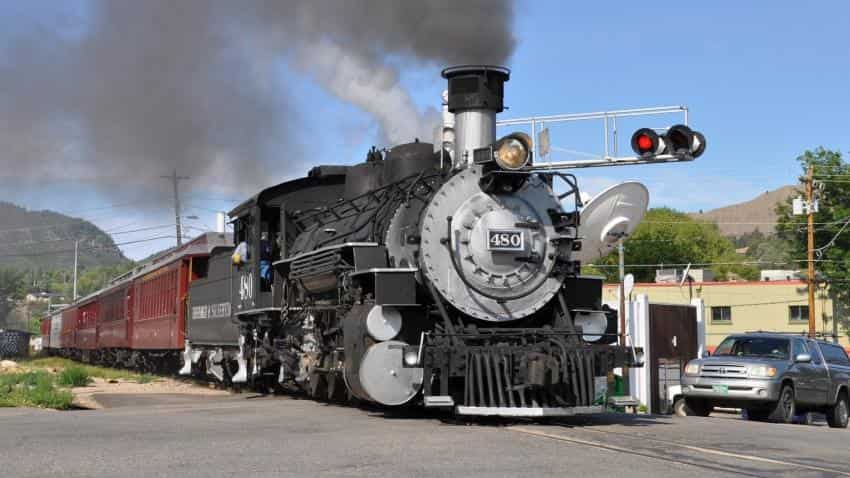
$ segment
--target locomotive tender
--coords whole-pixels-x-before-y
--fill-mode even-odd
[[[582,248],[578,208],[564,209],[565,199],[581,206],[576,178],[570,174],[533,168],[531,138],[519,133],[496,139],[496,114],[503,110],[503,88],[511,73],[504,67],[485,66],[446,68],[448,111],[455,117],[455,144],[433,145],[417,142],[396,146],[383,153],[372,149],[365,162],[352,166],[317,166],[306,176],[264,190],[230,212],[238,255],[221,249],[210,256],[208,275],[190,285],[190,318],[182,374],[205,372],[227,382],[294,385],[316,398],[339,400],[359,399],[391,407],[416,402],[428,407],[447,407],[459,414],[518,416],[563,415],[599,411],[607,374],[616,367],[641,366],[642,352],[626,345],[618,333],[616,312],[601,306],[602,278],[582,276],[573,252]],[[647,156],[661,152],[664,140],[650,130],[635,141]],[[562,182],[567,192],[555,195],[555,182]]]

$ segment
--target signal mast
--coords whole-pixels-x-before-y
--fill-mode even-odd
[[[530,127],[532,137],[536,139],[532,147],[536,156],[548,157],[550,146],[549,130],[545,125],[585,121],[602,121],[603,137],[603,154],[585,159],[550,162],[534,162],[529,169],[540,170],[569,169],[620,166],[642,164],[659,164],[691,161],[702,155],[706,148],[706,139],[702,133],[692,130],[688,125],[689,109],[685,106],[665,106],[585,113],[538,116],[497,121],[497,127],[524,125]],[[681,122],[665,128],[640,128],[632,134],[630,144],[635,156],[619,156],[617,121],[626,118],[637,118],[672,114],[682,114]],[[624,273],[622,265],[622,244],[626,237],[618,237],[621,264],[619,282],[620,307],[619,314],[621,344],[625,345],[625,300]]]

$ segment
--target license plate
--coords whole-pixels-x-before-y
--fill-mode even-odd
[[[488,230],[488,249],[492,251],[524,251],[524,237],[522,231],[516,230]]]
[[[727,385],[713,385],[712,388],[713,391],[719,393],[724,394],[728,394],[729,390]]]

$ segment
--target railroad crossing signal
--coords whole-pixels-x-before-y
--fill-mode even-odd
[[[662,134],[658,134],[655,130],[648,128],[641,128],[634,133],[631,140],[632,149],[642,158],[647,159],[662,155],[686,156],[692,158],[697,158],[705,151],[706,143],[705,137],[700,133],[680,124],[671,127]]]

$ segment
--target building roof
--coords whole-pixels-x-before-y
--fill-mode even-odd
[[[794,279],[790,280],[764,281],[720,281],[702,282],[694,283],[694,287],[713,286],[760,286],[797,285],[804,285],[808,282],[802,279]],[[634,288],[676,287],[680,287],[679,283],[659,283],[650,282],[646,283],[638,283],[634,284]],[[620,286],[616,283],[608,283],[603,286],[609,288],[615,288]]]

